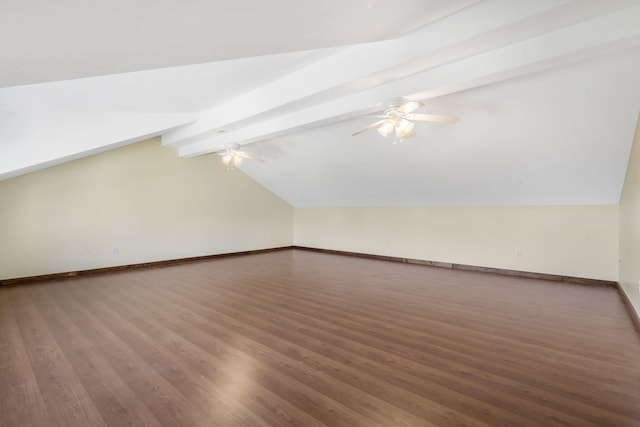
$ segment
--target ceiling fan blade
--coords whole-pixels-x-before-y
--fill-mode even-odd
[[[236,151],[236,155],[243,158],[250,160],[253,160],[255,157],[255,155],[251,153],[242,151]]]
[[[423,103],[416,101],[409,101],[397,108],[397,111],[403,114],[407,114],[412,112],[424,105]]]
[[[260,162],[265,162],[256,155],[252,153],[240,151],[237,151],[236,154],[240,157],[248,160]]]
[[[386,120],[380,120],[352,134],[352,136],[356,136],[367,131],[376,127],[383,123]]]
[[[425,121],[436,122],[449,123],[453,123],[458,121],[458,117],[456,116],[439,115],[431,114],[417,114],[408,114],[403,117],[409,120]]]

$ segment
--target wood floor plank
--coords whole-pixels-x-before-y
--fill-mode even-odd
[[[236,352],[232,355],[220,358],[223,362],[212,364],[205,368],[213,367],[215,371],[227,369],[238,377],[226,376],[227,382],[222,382],[217,386],[222,390],[234,390],[233,395],[239,399],[243,405],[246,404],[245,398],[253,384],[243,384],[247,381],[246,374],[241,370],[249,370],[251,361],[241,352]],[[130,327],[143,331],[147,330],[153,332],[147,337],[151,337],[158,343],[168,343],[177,338],[183,345],[180,349],[184,350],[185,341],[180,338],[168,328],[158,327],[159,323],[155,322],[155,326],[146,321],[144,317],[135,316],[129,321]],[[356,417],[351,418],[347,415],[340,419],[339,402],[331,402],[321,411],[332,413],[336,424],[343,425],[359,425]],[[95,307],[105,319],[111,323],[118,323],[123,322],[114,311],[110,311],[107,307]],[[122,311],[121,305],[126,301],[111,302],[108,307],[115,307],[119,313],[126,313],[126,308]],[[137,303],[132,307],[139,313],[150,314],[145,311],[144,301]],[[206,371],[206,378],[213,378],[212,371]],[[200,358],[200,363],[206,360],[213,361],[210,357]],[[103,295],[101,300],[108,300],[110,295]],[[172,365],[172,362],[164,361],[165,365]],[[193,347],[189,347],[191,351],[197,351]],[[156,353],[163,351],[157,348]],[[213,337],[205,337],[209,341]],[[285,419],[293,417],[286,415]],[[127,314],[122,315],[128,318]],[[317,400],[321,399],[316,395]]]
[[[361,425],[357,414],[365,414],[369,420],[362,425],[395,425],[399,426],[432,425],[427,422],[419,419],[390,405],[383,400],[374,398],[358,388],[350,388],[345,384],[329,383],[324,372],[305,369],[301,372],[300,361],[293,359],[288,359],[286,355],[271,351],[254,340],[246,346],[238,341],[235,328],[224,327],[224,322],[216,322],[215,333],[207,334],[206,330],[200,329],[174,316],[168,319],[169,315],[159,313],[178,313],[182,309],[178,306],[166,307],[152,295],[147,294],[145,298],[136,299],[135,295],[129,294],[129,303],[138,310],[144,311],[144,317],[157,318],[155,323],[165,325],[165,330],[175,328],[178,336],[193,337],[193,333],[201,332],[193,341],[211,350],[207,343],[216,338],[229,337],[228,341],[216,340],[215,350],[220,359],[244,360],[260,372],[256,377],[266,380],[264,384],[273,387],[273,391],[292,401],[296,402],[296,395],[311,394],[314,399],[299,403],[309,411],[309,403],[317,407],[319,402],[325,404],[313,410],[314,416],[331,425],[341,425],[350,426]],[[138,325],[142,325],[152,330],[154,326],[146,322],[141,316],[133,321]],[[265,356],[271,362],[267,365],[251,355]],[[110,295],[103,295],[102,299],[108,299]],[[271,367],[281,367],[280,372]],[[211,319],[199,319],[205,323]],[[449,419],[451,425],[458,425]],[[185,311],[192,317],[193,312]],[[154,338],[160,336],[153,333]],[[279,363],[272,363],[275,359]]]
[[[237,398],[241,398],[249,410],[255,413],[272,425],[279,425],[284,424],[295,426],[307,426],[312,427],[325,425],[271,391],[259,382],[252,379],[243,372],[253,363],[244,354],[236,353],[233,357],[217,358],[179,335],[166,328],[160,332],[161,323],[154,317],[158,314],[140,310],[140,306],[136,306],[138,316],[128,317],[135,326],[151,336],[178,357],[181,361],[199,374],[208,379],[216,387]],[[271,380],[267,385],[276,388],[284,388]]]
[[[610,414],[605,421],[601,417],[601,412],[578,402],[571,402],[570,411],[554,403],[563,400],[561,396],[542,392],[537,400],[545,405],[535,405],[535,390],[528,389],[524,394],[519,389],[520,385],[516,383],[513,388],[503,387],[504,383],[482,381],[486,374],[476,371],[477,377],[471,381],[463,376],[448,375],[445,371],[429,368],[434,361],[431,357],[428,364],[413,363],[388,352],[377,352],[370,347],[351,340],[340,340],[337,335],[324,334],[321,329],[308,327],[315,322],[313,318],[306,318],[296,321],[294,312],[284,312],[280,313],[271,306],[273,314],[259,308],[254,301],[250,310],[243,311],[261,314],[258,318],[245,313],[225,310],[230,301],[221,300],[219,305],[212,304],[208,298],[202,298],[209,301],[208,307],[250,325],[270,325],[269,332],[275,336],[286,336],[303,345],[306,349],[339,361],[347,366],[354,366],[362,371],[399,384],[408,389],[423,395],[429,395],[432,399],[439,395],[437,390],[420,387],[420,380],[438,384],[447,389],[440,393],[442,398],[454,399],[459,407],[466,396],[455,392],[456,389],[484,402],[482,408],[490,408],[495,412],[500,412],[501,397],[511,397],[509,405],[513,406],[513,396],[521,395],[521,399],[518,405],[519,414],[535,415],[543,421],[546,417],[556,423],[562,420],[567,425],[600,425],[604,421],[628,422],[629,419]],[[189,310],[207,316],[208,308],[197,309],[191,306]],[[575,409],[581,407],[585,413],[582,419],[568,414],[579,412]],[[218,286],[215,292],[219,299],[223,292]],[[480,408],[475,409],[475,416],[483,417]],[[175,302],[182,297],[173,294],[170,299]],[[219,318],[214,318],[217,324],[225,320]],[[158,292],[160,286],[156,283],[153,289]],[[280,319],[286,319],[279,328]],[[468,376],[469,368],[463,372]],[[446,399],[440,402],[446,405]],[[351,352],[344,350],[352,348]],[[351,355],[358,355],[357,359]],[[489,418],[488,422],[495,422]]]
[[[473,297],[473,302],[477,304],[472,310],[461,309],[458,302],[449,298],[445,301],[424,296],[405,296],[397,302],[403,305],[401,316],[412,316],[414,320],[431,320],[440,321],[439,316],[448,320],[444,326],[463,327],[457,331],[457,336],[470,326],[475,333],[484,332],[494,335],[498,330],[495,324],[496,320],[500,321],[499,333],[503,339],[512,339],[532,345],[547,348],[561,345],[560,351],[575,348],[566,342],[576,335],[576,331],[562,340],[554,341],[549,340],[548,328],[554,324],[545,324],[543,330],[547,331],[542,342],[531,339],[536,329],[536,322],[521,323],[518,316],[509,318],[500,310],[483,311],[484,298]],[[318,287],[313,281],[310,286],[304,288],[307,295],[313,296],[316,301],[326,301],[330,307],[337,307],[341,302],[348,301],[350,310],[364,306],[357,297],[364,291],[366,292],[366,305],[363,309],[376,314],[383,314],[392,299],[388,290],[380,282],[378,288],[367,283],[358,283],[357,287],[341,288],[334,290],[329,286]],[[613,343],[606,340],[599,349],[593,338],[599,331],[589,330],[582,325],[580,337],[590,337],[591,347],[583,349],[582,358],[587,351],[592,353],[592,359],[604,362],[603,357],[612,359],[612,363],[626,362],[628,367],[635,366],[636,360],[631,352],[626,352],[627,357],[623,359],[621,354],[602,354],[598,351]],[[233,270],[233,274],[245,280],[250,280],[254,286],[264,285],[263,278],[248,276],[240,270]],[[331,283],[339,280],[331,270],[320,279]],[[437,317],[424,310],[424,303],[437,306]],[[529,333],[525,336],[510,331],[521,331],[524,327]],[[594,291],[602,291],[612,295],[612,289],[594,289]],[[280,287],[269,285],[267,291],[274,291]],[[471,274],[467,272],[452,272],[456,274]],[[451,307],[457,311],[446,310]],[[344,280],[351,280],[347,275]],[[541,286],[548,286],[547,281]],[[605,334],[610,339],[612,334]],[[621,302],[617,301],[619,308]],[[487,329],[482,326],[488,325]],[[412,266],[417,269],[421,267]]]
[[[245,313],[233,315],[235,319],[242,320],[250,324],[269,325],[268,331],[276,336],[288,336],[294,338],[296,343],[303,343],[306,348],[351,366],[356,366],[370,373],[377,373],[381,378],[385,375],[401,382],[405,387],[409,386],[422,393],[427,393],[433,398],[433,391],[421,390],[418,384],[421,379],[434,382],[450,389],[448,396],[455,397],[451,390],[458,390],[483,401],[489,406],[502,403],[501,398],[508,396],[521,398],[518,408],[520,413],[538,414],[541,419],[546,415],[555,419],[565,419],[569,425],[579,423],[584,425],[589,421],[599,425],[606,421],[624,423],[630,421],[625,417],[619,417],[613,412],[604,420],[601,409],[577,401],[530,386],[523,389],[522,384],[495,376],[468,366],[445,366],[446,360],[430,357],[427,363],[417,363],[405,357],[407,351],[412,350],[405,347],[393,352],[387,351],[392,344],[388,342],[380,342],[378,347],[385,347],[385,351],[379,351],[370,344],[378,339],[372,337],[357,337],[357,332],[348,330],[348,338],[342,338],[345,333],[344,329],[336,329],[330,324],[308,316],[300,316],[291,311],[274,309],[274,305],[269,305],[270,311],[264,310],[256,298],[252,299],[250,312],[262,314],[258,319]],[[622,413],[632,412],[634,416],[640,417],[640,410],[632,407],[618,410]],[[581,414],[582,420],[566,414]],[[611,404],[616,402],[601,405],[611,411]],[[219,287],[215,289],[218,295],[224,292]],[[358,360],[354,360],[352,354],[358,354]]]
[[[145,336],[125,327],[118,322],[110,323],[103,320],[98,306],[92,304],[90,312],[71,298],[64,297],[57,300],[74,318],[85,324],[85,328],[90,331],[93,343],[100,349],[102,353],[110,358],[113,366],[119,368],[121,377],[128,379],[129,386],[137,392],[139,398],[145,398],[147,405],[165,425],[172,426],[212,425],[229,426],[254,426],[265,425],[259,421],[246,416],[246,412],[233,410],[218,398],[218,392],[207,387],[201,380],[201,376],[187,374],[178,366],[168,363],[154,348],[140,356],[137,346],[131,346],[137,341],[144,345]],[[122,334],[127,334],[124,340]]]
[[[373,338],[389,336],[393,338],[401,337],[407,334],[398,334],[399,330],[411,332],[410,339],[422,338],[426,342],[440,338],[436,336],[426,335],[416,332],[416,325],[424,325],[424,319],[408,318],[403,314],[390,313],[393,318],[382,319],[374,318],[371,312],[371,308],[359,310],[355,303],[350,305],[348,312],[340,307],[330,308],[330,304],[313,303],[291,300],[285,295],[277,295],[267,302],[275,307],[283,307],[291,312],[299,313],[303,315],[310,314],[318,318],[340,323],[347,327],[341,331],[349,331],[357,329],[366,322],[370,324],[368,338]],[[534,352],[544,350],[537,347],[528,347],[523,350],[515,350],[509,341],[505,343],[502,337],[497,337],[493,340],[491,335],[482,334],[474,338],[465,335],[465,331],[450,326],[439,320],[435,322],[427,321],[431,329],[437,329],[441,335],[455,336],[457,347],[477,354],[487,347],[491,351],[495,352],[496,346],[500,344],[500,353],[507,355],[513,354],[512,359],[543,363],[547,362],[551,356],[542,358]],[[600,360],[588,360],[594,363],[585,367],[585,360],[579,356],[565,353],[552,354],[554,363],[561,374],[565,364],[578,370],[579,378],[595,368],[595,375],[602,371],[606,372],[607,365],[602,366]],[[249,289],[247,294],[252,296],[250,303],[257,303],[259,299],[266,298],[259,289]],[[446,347],[446,342],[438,341],[439,345]],[[218,286],[215,292],[220,292],[224,287]],[[620,380],[628,380],[628,376],[622,375]],[[606,383],[610,378],[605,376],[602,380]],[[586,372],[580,373],[580,368]],[[366,326],[359,329],[366,330]],[[391,325],[397,326],[391,329]],[[339,305],[334,302],[334,306]]]
[[[47,414],[53,425],[76,426],[80,427],[89,425],[98,427],[106,425],[93,401],[87,393],[78,377],[44,321],[31,301],[24,296],[18,288],[12,297],[11,301],[15,308],[15,317],[21,331],[25,346],[29,349],[29,358],[47,409]]]
[[[188,336],[193,336],[194,326],[199,327],[203,330],[212,330],[209,328],[215,328],[210,336],[225,337],[234,346],[236,346],[244,352],[248,352],[255,355],[257,359],[263,360],[267,363],[272,364],[289,373],[292,378],[297,378],[308,383],[311,387],[318,388],[329,395],[333,395],[344,404],[349,404],[355,407],[362,406],[361,402],[354,400],[352,394],[362,399],[366,399],[358,389],[350,389],[342,385],[346,390],[335,389],[335,382],[333,392],[326,389],[333,386],[322,377],[327,375],[317,376],[306,367],[302,366],[297,359],[287,359],[283,354],[275,352],[253,340],[247,339],[235,331],[234,326],[240,326],[238,322],[231,320],[231,324],[225,326],[218,322],[212,324],[210,319],[203,318],[187,310],[181,310],[195,324],[187,329],[182,330],[181,334]],[[383,401],[377,400],[364,407],[375,407],[379,409],[386,409]],[[215,347],[208,347],[212,351],[220,351],[218,342]],[[458,425],[453,420],[449,419],[448,425]],[[301,373],[296,370],[305,368]],[[174,307],[175,312],[181,311]],[[233,359],[238,355],[232,355]],[[206,346],[207,342],[202,344]]]
[[[27,352],[24,346],[20,331],[13,315],[13,308],[8,299],[8,292],[0,292],[0,386],[0,415],[3,425],[10,426],[51,426],[44,402],[32,369]]]
[[[369,366],[369,374],[376,374],[381,377],[385,370],[385,366],[381,364],[376,365],[361,359],[357,360],[351,360],[347,357],[342,366],[338,365],[341,371],[352,371],[351,366]],[[217,314],[205,308],[199,308],[191,306],[187,309],[187,313],[199,313],[202,319],[207,319],[212,321],[217,325],[225,322],[225,316],[220,314],[224,309],[224,304],[217,308]],[[296,343],[304,345],[305,350],[312,351],[305,336],[290,337],[291,330],[282,329],[277,331],[269,337],[263,341],[266,345],[274,345],[278,336],[281,336],[293,338]],[[473,400],[462,394],[457,394],[450,389],[439,391],[441,397],[446,395],[450,403],[454,402],[460,412],[465,413],[461,408],[466,401]],[[496,419],[483,412],[489,409],[494,412],[501,412],[501,409],[485,403],[481,408],[471,409],[467,410],[474,413],[478,417],[478,421],[484,417],[492,426]],[[417,391],[423,395],[429,395],[431,400],[439,394],[432,386],[429,390],[413,388],[413,391]],[[319,365],[319,369],[324,371],[331,372],[336,369],[336,363],[323,364]],[[271,323],[271,320],[266,322],[267,318],[260,317],[252,321],[245,322],[245,324],[259,325],[264,323]],[[402,379],[402,384],[405,389],[417,372],[413,371],[412,376],[406,375]],[[323,350],[328,348],[325,342],[319,342],[319,347],[316,347],[316,353],[324,353]],[[242,320],[238,312],[234,313],[227,313],[228,318]],[[372,384],[362,385],[362,380],[357,383],[351,385],[359,386],[366,389],[372,389]],[[180,299],[180,295],[173,295],[165,300],[176,301]],[[523,419],[517,420],[518,416],[511,413],[512,421],[522,423]],[[564,416],[569,419],[568,425],[574,425],[576,420],[571,417]],[[394,373],[394,379],[398,379],[403,376],[396,370]],[[314,361],[318,364],[317,357],[304,359],[309,362]],[[295,350],[286,350],[286,347],[280,347],[281,351],[290,351],[295,356]],[[157,281],[154,287],[156,293],[160,291]],[[536,413],[537,418],[543,418],[543,413]],[[502,411],[502,417],[509,418],[509,415]],[[563,418],[562,414],[557,414],[558,418]],[[452,420],[446,420],[447,424],[451,424]],[[387,399],[394,399],[386,395]],[[586,420],[581,423],[586,425]],[[289,325],[292,329],[295,325]],[[249,334],[245,331],[243,335]],[[315,332],[311,335],[317,336]],[[333,351],[340,351],[334,348]],[[430,382],[434,378],[429,378]],[[159,301],[153,304],[159,304]],[[176,311],[175,308],[170,311]]]
[[[273,285],[267,289],[262,289],[258,286],[242,286],[248,295],[254,296],[264,293],[275,294],[279,303],[288,302],[296,309],[305,305],[312,305],[311,310],[315,313],[322,314],[327,313],[330,318],[336,318],[338,322],[345,318],[352,321],[351,327],[357,327],[365,321],[372,323],[374,334],[382,333],[389,329],[390,323],[405,330],[415,330],[417,325],[426,324],[426,331],[436,331],[443,336],[456,336],[455,344],[462,344],[461,348],[476,353],[486,347],[491,352],[495,352],[497,345],[501,345],[500,354],[513,355],[510,359],[517,361],[531,358],[541,364],[553,360],[558,369],[558,374],[577,371],[578,379],[596,368],[594,374],[607,371],[608,363],[601,360],[590,358],[586,361],[583,355],[571,352],[554,353],[545,346],[536,346],[516,341],[514,346],[512,341],[501,336],[478,332],[473,329],[461,328],[440,319],[423,318],[391,311],[387,311],[386,317],[380,315],[386,311],[374,305],[363,306],[356,301],[344,305],[339,301],[332,300],[324,301],[299,301],[291,300],[289,296],[273,290]],[[634,370],[638,360],[633,360],[627,368]],[[432,338],[439,339],[437,335],[433,336],[421,336],[427,341]],[[621,375],[618,380],[622,381],[630,379],[625,375]],[[595,364],[585,368],[585,361]],[[217,288],[224,288],[225,284],[218,284]],[[602,378],[606,383],[611,377]],[[226,286],[234,287],[233,283]],[[586,372],[580,373],[580,368]]]
[[[3,427],[71,425],[256,426],[583,426],[640,426],[640,339],[615,289],[420,266],[298,250],[288,250],[157,268],[0,288],[0,423]]]
[[[30,295],[32,301],[58,343],[107,425],[136,426],[157,426],[162,425],[147,408],[137,399],[136,395],[116,373],[92,343],[83,335],[78,326],[77,327],[51,298],[39,298],[37,293],[28,287],[24,287],[24,291]]]
[[[419,322],[412,319],[399,323],[404,315],[392,313],[393,317],[378,321],[373,319],[371,310],[365,311],[359,316],[353,316],[359,313],[355,303],[343,309],[332,309],[331,305],[339,305],[335,302],[323,305],[315,302],[289,301],[288,309],[305,313],[303,306],[310,305],[309,311],[315,316],[345,326],[343,332],[355,330],[368,332],[368,340],[386,336],[393,341],[401,340],[406,334],[398,332],[408,331],[412,333],[404,342],[410,349],[416,340],[422,342],[422,347],[429,346],[433,340],[437,344],[436,351],[445,348],[456,350],[460,349],[473,357],[486,354],[485,361],[497,361],[502,364],[494,366],[502,369],[512,363],[516,364],[514,368],[529,376],[528,382],[536,380],[536,371],[522,369],[531,363],[546,364],[546,369],[554,369],[554,375],[560,376],[572,374],[567,380],[580,382],[591,376],[597,377],[603,373],[599,385],[607,385],[611,380],[614,384],[606,390],[610,393],[616,393],[615,382],[604,365],[604,370],[597,359],[592,365],[585,364],[585,360],[576,355],[561,353],[559,358],[555,355],[542,358],[534,353],[538,348],[514,349],[508,341],[505,345],[503,338],[483,335],[473,339],[464,336],[464,330],[449,328],[447,324],[441,321],[429,323],[430,329],[439,331],[436,335],[425,335],[415,330]],[[272,291],[253,288],[247,290],[246,295],[251,297],[245,301],[255,302],[261,293]],[[633,385],[634,378],[622,372],[617,381],[625,381]],[[277,294],[273,307],[288,300],[287,295]],[[221,292],[226,286],[218,284],[215,292]],[[447,336],[456,337],[456,341],[448,340]],[[453,354],[447,353],[445,358],[450,358]],[[390,330],[389,325],[399,326]],[[500,353],[495,355],[497,345]],[[532,358],[529,364],[523,363]],[[549,366],[549,359],[554,363]],[[482,350],[489,345],[488,350]]]

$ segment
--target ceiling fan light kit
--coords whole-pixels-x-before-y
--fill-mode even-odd
[[[252,153],[245,151],[239,150],[239,144],[230,144],[222,150],[215,153],[220,156],[223,163],[228,169],[232,169],[235,167],[239,167],[245,159],[248,160],[260,162],[264,161]]]
[[[239,166],[241,164],[243,159],[236,154],[234,153],[227,153],[222,156],[222,162],[227,166],[232,166],[230,165]]]
[[[415,125],[414,121],[423,121],[447,123],[457,122],[458,118],[454,116],[427,114],[417,114],[411,113],[425,104],[417,101],[411,101],[401,98],[391,101],[382,116],[375,116],[383,119],[355,132],[352,136],[355,136],[377,127],[377,131],[381,136],[386,137],[392,133],[395,137],[394,142],[410,137],[415,135]]]

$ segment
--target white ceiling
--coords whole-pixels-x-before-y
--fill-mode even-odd
[[[376,119],[356,118],[256,143],[248,147],[265,159],[266,164],[247,162],[241,169],[285,200],[295,201],[296,206],[333,206],[424,205],[426,199],[430,205],[500,205],[617,204],[625,175],[627,160],[640,105],[640,48],[581,62],[433,99],[420,112],[460,114],[461,119],[457,124],[416,123],[416,136],[395,145],[374,131],[353,138],[349,135]],[[606,82],[600,82],[602,76],[609,76]]]
[[[0,180],[161,134],[163,145],[178,148],[179,156],[190,157],[214,152],[233,142],[263,155],[265,163],[245,163],[241,169],[294,206],[501,205],[542,204],[605,204],[618,203],[640,104],[640,0],[467,0],[314,2],[249,0],[178,2],[174,0],[129,2],[11,1],[0,4],[0,134]],[[371,122],[363,115],[380,110],[386,101],[399,96],[426,102],[420,112],[460,115],[457,124],[417,123],[415,136],[396,146],[373,131],[352,138],[350,134]]]
[[[84,1],[69,0],[3,0],[0,6],[0,51],[3,59],[10,67],[4,67],[0,76],[0,87],[143,70],[355,44],[394,37],[437,19],[477,0],[348,0],[297,1],[293,0],[137,0]]]

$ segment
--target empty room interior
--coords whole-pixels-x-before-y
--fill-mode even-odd
[[[52,2],[11,0],[0,4],[0,426],[640,426],[640,0],[326,0],[311,2],[289,0]]]

